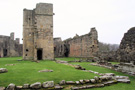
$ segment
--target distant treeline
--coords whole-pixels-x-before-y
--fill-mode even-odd
[[[99,43],[99,51],[103,52],[116,51],[117,51],[118,47],[119,49],[119,44],[111,44],[100,42]]]

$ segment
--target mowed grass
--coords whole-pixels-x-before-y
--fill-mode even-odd
[[[74,64],[78,64],[87,69],[87,70],[91,70],[96,71],[100,73],[115,73],[116,75],[125,76],[129,76],[129,77],[131,81],[131,83],[129,84],[124,83],[120,83],[109,86],[108,86],[101,88],[94,88],[91,90],[135,90],[135,76],[131,76],[120,72],[117,72],[113,70],[101,67],[89,65],[91,64],[87,62],[83,62],[81,63],[71,63]],[[90,90],[92,89],[88,89],[86,90]]]
[[[9,58],[0,58],[0,68],[7,68],[8,70],[8,72],[6,73],[1,73],[0,76],[0,86],[6,86],[11,83],[15,83],[17,85],[22,85],[26,83],[32,84],[31,83],[39,82],[52,81],[52,80],[56,83],[57,83],[62,80],[71,81],[71,80],[74,81],[82,79],[90,79],[97,75],[92,73],[86,72],[79,70],[74,69],[73,67],[62,64],[59,64],[53,61],[40,61],[40,63],[33,62],[29,61],[18,61],[16,60],[21,59],[21,57],[13,57]],[[86,89],[87,90],[135,90],[135,76],[130,76],[129,75],[114,71],[106,68],[95,66],[90,65],[90,63],[88,62],[83,62],[79,63],[70,63],[73,64],[78,64],[87,69],[87,70],[91,70],[96,71],[102,73],[115,73],[116,75],[129,76],[131,82],[130,84],[122,83],[115,84],[110,86],[107,86],[102,88],[98,88]],[[76,61],[76,58],[56,58],[56,60],[59,60],[70,61],[75,59]],[[55,72],[38,72],[39,70],[43,70],[46,69],[50,69],[54,71]],[[16,64],[13,66],[4,66],[7,64]],[[116,63],[115,61],[114,64]]]
[[[29,61],[18,61],[16,60],[21,59],[21,57],[11,57],[7,58],[0,58],[0,68],[7,68],[8,70],[8,72],[6,73],[0,73],[0,86],[6,86],[11,83],[13,83],[17,85],[22,85],[27,83],[31,84],[32,83],[39,82],[52,81],[52,80],[56,83],[57,83],[62,80],[70,81],[74,81],[82,79],[90,79],[94,77],[96,75],[91,73],[90,73],[79,70],[77,70],[74,68],[73,67],[62,64],[57,63],[53,61],[49,61],[43,60],[38,63]],[[39,70],[43,70],[46,69],[53,70],[53,72],[38,72]],[[7,64],[16,64],[13,66],[4,66]]]

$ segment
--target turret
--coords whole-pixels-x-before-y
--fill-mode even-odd
[[[14,32],[10,33],[10,39],[13,40],[14,40]]]

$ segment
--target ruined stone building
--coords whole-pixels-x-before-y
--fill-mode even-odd
[[[135,65],[135,27],[131,28],[130,28],[126,34],[125,32],[123,39],[121,41],[120,46],[117,52],[118,58],[119,61],[120,59],[120,62],[133,62]]]
[[[95,56],[95,55],[98,51],[99,50],[98,47],[98,36],[97,32],[95,28],[91,28],[91,31],[87,34],[80,36],[76,35],[74,38],[70,38],[66,40],[62,41],[61,38],[54,38],[54,49],[55,57],[91,57]]]
[[[23,59],[26,60],[33,60],[50,59],[54,59],[54,54],[53,37],[53,5],[51,4],[44,3],[41,3],[37,4],[35,9],[31,10],[25,9],[23,11]]]
[[[6,36],[0,35],[0,57],[9,57],[18,56],[22,56],[22,44],[20,44],[20,39],[18,38],[17,37],[15,41],[14,38],[14,33],[11,33],[10,36]]]

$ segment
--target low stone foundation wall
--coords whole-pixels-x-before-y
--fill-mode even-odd
[[[130,81],[128,77],[126,76],[115,76],[115,74],[111,73],[106,73],[108,74],[104,74],[104,76],[97,77],[96,75],[93,79],[84,79],[76,81],[67,81],[63,80],[56,84],[55,85],[54,81],[48,81],[41,83],[42,82],[38,82],[31,84],[25,84],[21,86],[16,86],[16,85],[12,83],[10,84],[6,87],[0,87],[0,90],[59,90],[66,89],[68,84],[70,86],[72,87],[68,89],[71,90],[79,90],[83,89],[96,88],[102,87],[117,83],[119,82],[124,83],[130,83]]]
[[[134,76],[135,74],[135,65],[134,65],[131,63],[123,63],[112,65],[111,63],[105,62],[100,62],[96,63],[92,63],[91,65],[103,67],[111,69],[116,71],[121,72]]]
[[[123,71],[127,72],[134,72],[135,75],[135,65],[134,65],[131,63],[120,63],[119,66],[120,64],[119,69],[125,70]]]

